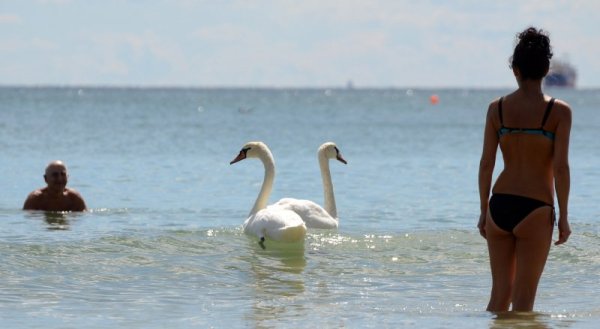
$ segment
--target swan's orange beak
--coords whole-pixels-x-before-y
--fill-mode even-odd
[[[246,158],[246,153],[243,149],[234,160],[233,158],[233,160],[230,163],[230,165],[240,161]]]
[[[347,164],[347,161],[342,157],[341,153],[338,153],[336,157],[337,160],[345,164]]]

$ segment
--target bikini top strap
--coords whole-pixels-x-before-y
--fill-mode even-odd
[[[543,128],[547,120],[552,109],[553,105],[555,101],[555,98],[551,98],[551,99],[548,104],[542,121],[541,127]]]
[[[502,105],[503,97],[501,97],[498,102],[498,109],[500,122],[502,127],[504,127],[503,120],[502,109]]]

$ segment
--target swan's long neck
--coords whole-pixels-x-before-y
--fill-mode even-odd
[[[262,186],[254,205],[249,215],[250,216],[255,214],[262,209],[266,208],[268,201],[270,195],[272,190],[275,174],[275,169],[274,160],[269,151],[260,154],[260,159],[264,166],[265,172]]]
[[[319,154],[319,162],[321,173],[322,180],[323,184],[324,198],[324,209],[328,212],[330,216],[336,219],[338,218],[336,205],[331,175],[329,165],[329,159],[323,154]]]

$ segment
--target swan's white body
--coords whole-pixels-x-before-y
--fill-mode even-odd
[[[250,213],[243,225],[244,233],[257,236],[262,241],[269,239],[284,242],[294,242],[303,241],[306,235],[306,225],[300,216],[295,212],[280,206],[276,205],[267,206],[268,199],[271,193],[275,174],[274,161],[271,153],[267,146],[261,142],[248,142],[242,149],[239,154],[231,163],[232,164],[247,158],[257,158],[261,160],[265,169],[264,179],[260,192]]]
[[[260,240],[269,239],[282,242],[296,242],[304,240],[307,228],[305,224],[299,216],[294,212],[277,206],[271,205],[248,217],[244,223],[243,227],[246,234],[257,236]]]
[[[323,185],[324,199],[324,208],[313,201],[289,198],[285,198],[278,201],[275,205],[292,211],[299,215],[305,223],[308,228],[331,229],[337,228],[339,225],[333,187],[329,165],[329,159],[335,159],[346,164],[345,160],[340,153],[335,144],[330,141],[321,145],[317,152],[320,168]]]

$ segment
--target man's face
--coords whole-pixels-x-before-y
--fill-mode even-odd
[[[53,165],[48,167],[44,176],[46,182],[50,188],[63,188],[67,185],[68,177],[66,167],[59,165]]]

